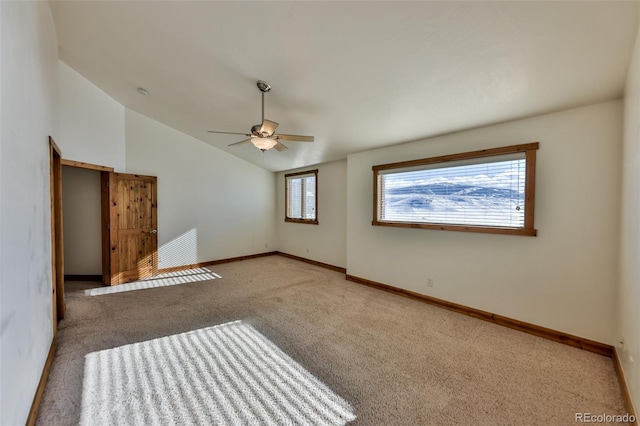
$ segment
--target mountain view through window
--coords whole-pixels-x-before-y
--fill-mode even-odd
[[[477,164],[432,168],[428,169],[379,174],[380,205],[379,220],[397,222],[413,222],[508,227],[524,227],[524,215],[526,162],[524,158],[503,161],[485,162]]]

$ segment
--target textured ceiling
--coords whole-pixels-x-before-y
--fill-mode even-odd
[[[58,35],[60,59],[128,108],[144,114],[203,141],[270,170],[283,170],[345,158],[350,153],[621,97],[638,25],[638,2],[206,2],[79,2],[53,1],[51,5]],[[250,144],[226,147],[243,137],[208,134],[207,129],[247,133],[252,125],[260,122],[260,94],[254,82],[265,79],[274,88],[266,97],[266,118],[280,123],[280,133],[315,135],[315,143],[285,142],[290,151],[262,153]],[[151,93],[145,98],[135,91],[141,85]]]

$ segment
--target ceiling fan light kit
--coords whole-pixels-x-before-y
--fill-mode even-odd
[[[251,127],[251,133],[243,133],[216,131],[207,131],[210,133],[227,134],[242,135],[248,137],[248,139],[233,143],[227,146],[231,146],[251,142],[257,148],[264,152],[270,149],[274,148],[278,151],[283,151],[289,149],[279,141],[284,140],[298,142],[314,142],[314,136],[289,135],[283,134],[276,134],[275,131],[279,124],[273,121],[264,119],[264,94],[271,91],[271,85],[259,79],[257,86],[261,93],[262,101],[262,122]]]
[[[257,148],[264,151],[268,150],[272,148],[278,143],[277,140],[270,138],[266,137],[262,138],[258,137],[252,137],[250,140],[253,145]]]

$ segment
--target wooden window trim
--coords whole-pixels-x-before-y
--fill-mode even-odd
[[[318,168],[313,170],[311,170],[285,174],[285,222],[309,224],[318,225]],[[289,217],[290,208],[289,205],[289,189],[288,180],[289,178],[304,175],[315,175],[315,219],[309,219],[293,218]],[[302,211],[304,211],[304,204],[306,200],[306,197],[302,197],[303,206],[302,207]]]
[[[285,222],[298,223],[311,224],[318,225],[319,223],[317,219],[316,220],[306,219],[293,218],[285,217]]]
[[[373,226],[386,226],[404,228],[412,228],[483,233],[510,235],[537,236],[537,231],[534,226],[536,152],[539,147],[539,142],[530,143],[447,155],[386,164],[372,166],[373,174]],[[480,226],[427,223],[382,221],[378,220],[378,197],[379,191],[378,184],[380,171],[428,165],[463,160],[473,159],[518,153],[525,153],[526,166],[525,189],[525,215],[523,228]]]

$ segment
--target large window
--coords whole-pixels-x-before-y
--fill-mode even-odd
[[[535,236],[534,219],[535,175],[535,156],[539,143],[526,144],[396,163],[373,166],[374,186],[374,212],[373,225],[508,234]]]
[[[318,169],[314,170],[289,174],[285,174],[286,201],[285,212],[285,221],[314,224],[318,224],[317,215],[317,177]]]

